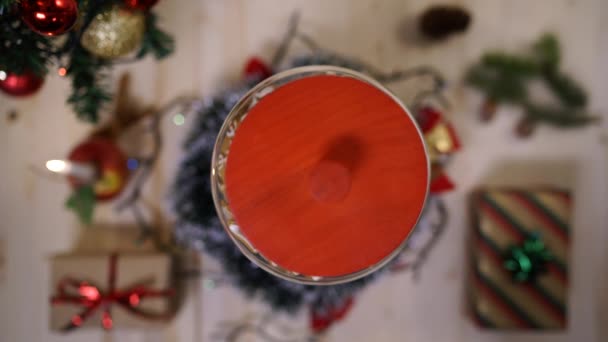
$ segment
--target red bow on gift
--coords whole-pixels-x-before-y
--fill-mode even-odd
[[[142,285],[136,285],[130,288],[123,290],[115,289],[116,277],[117,254],[110,255],[109,284],[107,292],[102,292],[98,287],[86,282],[67,277],[61,280],[57,286],[58,295],[51,298],[52,305],[63,304],[72,304],[85,307],[80,313],[72,317],[71,321],[61,329],[65,331],[71,330],[78,327],[98,309],[103,307],[102,322],[102,326],[106,329],[111,329],[113,325],[111,313],[111,307],[114,303],[120,305],[131,313],[145,319],[154,320],[164,320],[171,317],[171,313],[157,313],[147,312],[137,308],[142,299],[153,297],[168,297],[174,294],[173,289],[161,290],[150,289]]]

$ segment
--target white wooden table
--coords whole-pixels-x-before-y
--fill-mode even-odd
[[[424,64],[436,66],[452,81],[450,95],[455,107],[451,115],[465,146],[448,170],[459,188],[446,197],[452,217],[447,231],[431,256],[418,283],[405,274],[384,279],[363,292],[350,315],[327,336],[328,341],[608,341],[608,311],[602,308],[608,303],[606,269],[607,177],[605,123],[585,130],[560,132],[542,126],[531,140],[517,140],[511,130],[517,119],[516,110],[502,107],[495,121],[484,127],[476,119],[480,96],[458,85],[465,67],[490,48],[520,49],[547,30],[557,32],[566,48],[562,63],[590,89],[592,109],[608,118],[608,65],[608,2],[600,0],[472,0],[450,1],[470,8],[475,18],[468,34],[430,48],[397,41],[396,31],[403,20],[414,16],[431,2],[419,0],[194,0],[190,1],[161,1],[157,9],[165,26],[177,36],[177,53],[159,66],[150,61],[127,67],[133,72],[136,95],[146,102],[160,105],[181,94],[199,94],[210,96],[239,78],[244,61],[253,54],[269,58],[283,34],[290,14],[297,9],[302,13],[301,28],[325,47],[360,58],[386,70]],[[88,125],[77,122],[63,102],[69,87],[68,81],[52,75],[39,94],[23,102],[0,95],[0,176],[0,236],[6,261],[0,272],[0,342],[64,341],[179,342],[207,342],[219,321],[236,319],[265,311],[263,305],[248,302],[232,288],[206,289],[200,281],[192,281],[188,288],[189,299],[173,323],[165,329],[154,331],[78,331],[65,335],[50,332],[47,326],[50,289],[47,257],[52,253],[69,251],[82,233],[73,215],[62,208],[69,190],[66,185],[50,181],[29,171],[29,165],[42,165],[45,160],[62,156],[91,129]],[[464,315],[465,240],[467,231],[466,196],[506,161],[536,161],[566,163],[574,168],[568,174],[575,190],[574,237],[571,256],[572,284],[570,299],[570,328],[563,334],[488,333],[477,330]],[[166,121],[167,142],[162,159],[145,194],[150,201],[163,205],[179,155],[179,144],[188,127],[177,127]],[[96,217],[103,223],[129,222],[129,217],[114,217],[111,208],[103,208]],[[13,108],[21,115],[15,123],[8,123],[3,117]],[[559,169],[547,169],[548,180],[565,174]],[[303,326],[307,320],[303,314],[297,317]]]

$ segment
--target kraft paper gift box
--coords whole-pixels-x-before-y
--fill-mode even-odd
[[[473,232],[471,243],[472,270],[468,288],[473,318],[480,327],[501,330],[559,330],[567,327],[569,259],[571,241],[571,232],[570,221],[572,200],[569,192],[553,188],[509,188],[499,187],[479,190],[473,194],[471,204],[473,219]],[[543,261],[522,249],[526,242],[529,250],[542,249],[550,255]]]
[[[171,272],[171,257],[167,254],[64,254],[51,257],[51,286],[50,327],[54,330],[67,331],[77,328],[87,327],[120,328],[144,328],[158,325],[170,319],[172,307]],[[114,291],[111,291],[111,282],[114,282]]]

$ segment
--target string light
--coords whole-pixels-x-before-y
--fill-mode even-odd
[[[173,118],[173,123],[178,126],[180,126],[184,124],[185,122],[185,117],[183,114],[179,113],[180,114],[176,114]]]
[[[204,287],[208,289],[214,289],[216,286],[216,282],[212,279],[205,279],[204,282]]]
[[[62,173],[63,172],[68,168],[68,164],[63,160],[50,160],[46,162],[46,168],[50,171],[58,173]]]
[[[76,326],[80,326],[82,323],[82,318],[80,316],[76,315],[74,316],[73,316],[71,320],[74,325]]]
[[[58,75],[62,77],[66,75],[67,73],[67,69],[64,67],[62,67],[58,69]]]
[[[139,162],[137,159],[133,158],[129,158],[127,161],[127,168],[132,171],[137,169],[139,166]]]
[[[0,70],[0,81],[2,81],[6,80],[7,74],[5,71]]]
[[[139,305],[140,301],[140,296],[136,293],[134,293],[129,296],[129,301],[130,305],[134,307]]]
[[[54,173],[75,177],[84,182],[92,182],[96,180],[97,176],[96,168],[90,164],[72,162],[65,160],[48,160],[46,163],[46,168],[50,171]]]

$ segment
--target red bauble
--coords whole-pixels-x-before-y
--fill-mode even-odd
[[[23,74],[9,73],[3,73],[4,79],[0,78],[0,90],[10,95],[19,97],[31,95],[37,92],[41,87],[44,81],[44,79],[38,76],[31,71],[27,71]]]
[[[254,78],[265,79],[273,75],[272,69],[261,59],[257,57],[251,57],[247,62],[244,69],[244,76],[248,78]]]
[[[93,164],[97,167],[99,178],[94,184],[95,195],[98,200],[109,200],[119,195],[126,185],[128,176],[127,159],[121,149],[112,141],[106,138],[94,137],[76,146],[70,154],[68,158],[72,162]],[[69,178],[70,181],[74,187],[82,186],[77,179]]]
[[[147,10],[155,5],[158,1],[159,0],[125,0],[125,4],[132,9]]]
[[[42,35],[55,36],[60,35],[72,28],[78,17],[78,8],[76,0],[21,0],[21,13],[23,21],[34,31]]]

